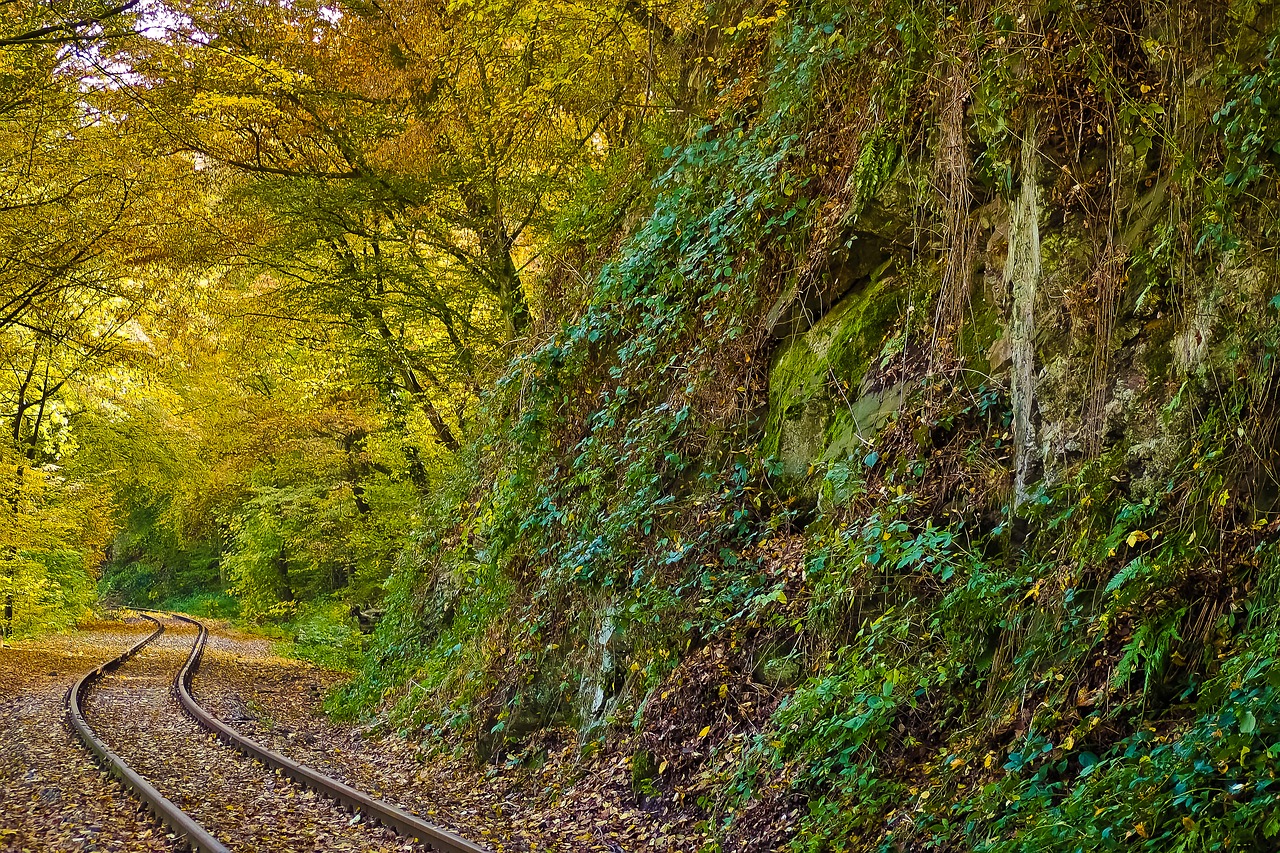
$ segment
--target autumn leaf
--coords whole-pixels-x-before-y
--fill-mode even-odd
[[[1133,547],[1138,543],[1150,540],[1150,536],[1142,530],[1135,530],[1130,533],[1126,539],[1126,542],[1129,547]]]

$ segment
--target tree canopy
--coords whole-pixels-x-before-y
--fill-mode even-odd
[[[444,457],[460,450],[482,393],[517,347],[554,324],[591,269],[595,249],[616,224],[583,202],[595,191],[634,201],[646,192],[653,137],[679,124],[691,108],[692,10],[680,6],[535,0],[511,3],[133,2],[6,3],[0,15],[0,352],[10,503],[5,625],[31,624],[40,587],[19,566],[36,554],[81,553],[87,585],[103,557],[128,569],[110,579],[117,593],[169,595],[207,586],[239,590],[248,606],[266,608],[351,587],[358,598],[375,599],[418,499],[433,488]],[[69,514],[61,539],[36,534],[22,518],[35,506]],[[97,496],[91,520],[74,500],[89,490]]]

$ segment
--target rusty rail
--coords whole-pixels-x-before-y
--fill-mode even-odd
[[[151,616],[143,615],[157,626],[152,633],[118,656],[87,673],[77,680],[67,694],[66,707],[70,724],[85,745],[105,769],[119,780],[159,821],[198,853],[230,853],[229,849],[216,839],[191,817],[166,798],[144,778],[131,768],[95,734],[83,716],[82,702],[93,682],[122,665],[164,632],[164,626]]]
[[[273,751],[246,737],[217,719],[196,702],[190,691],[193,678],[199,667],[208,632],[204,625],[193,619],[173,613],[166,613],[170,617],[195,626],[200,631],[186,662],[175,679],[174,690],[180,704],[194,720],[225,743],[302,784],[336,801],[353,812],[362,813],[408,838],[415,839],[440,853],[491,853],[487,849],[399,808],[380,800]]]

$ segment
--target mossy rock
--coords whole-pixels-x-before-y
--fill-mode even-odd
[[[961,346],[966,368],[977,374],[984,375],[1000,365],[993,363],[1000,360],[992,356],[993,349],[1006,333],[1006,318],[1001,316],[1000,307],[988,294],[985,287],[975,287],[967,313],[966,320],[961,330]]]
[[[888,277],[872,281],[866,289],[847,295],[808,331],[791,339],[776,355],[770,374],[770,403],[763,443],[763,453],[779,458],[786,475],[804,475],[811,463],[846,457],[877,431],[901,403],[901,388],[864,391],[861,386],[899,319],[908,294],[898,277]]]

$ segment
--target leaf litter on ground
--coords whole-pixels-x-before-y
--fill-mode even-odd
[[[85,672],[114,657],[151,631],[150,623],[135,619],[129,623],[113,621],[94,622],[73,633],[19,641],[0,649],[0,851],[176,851],[182,847],[112,778],[104,774],[65,723],[64,697],[71,683]]]

